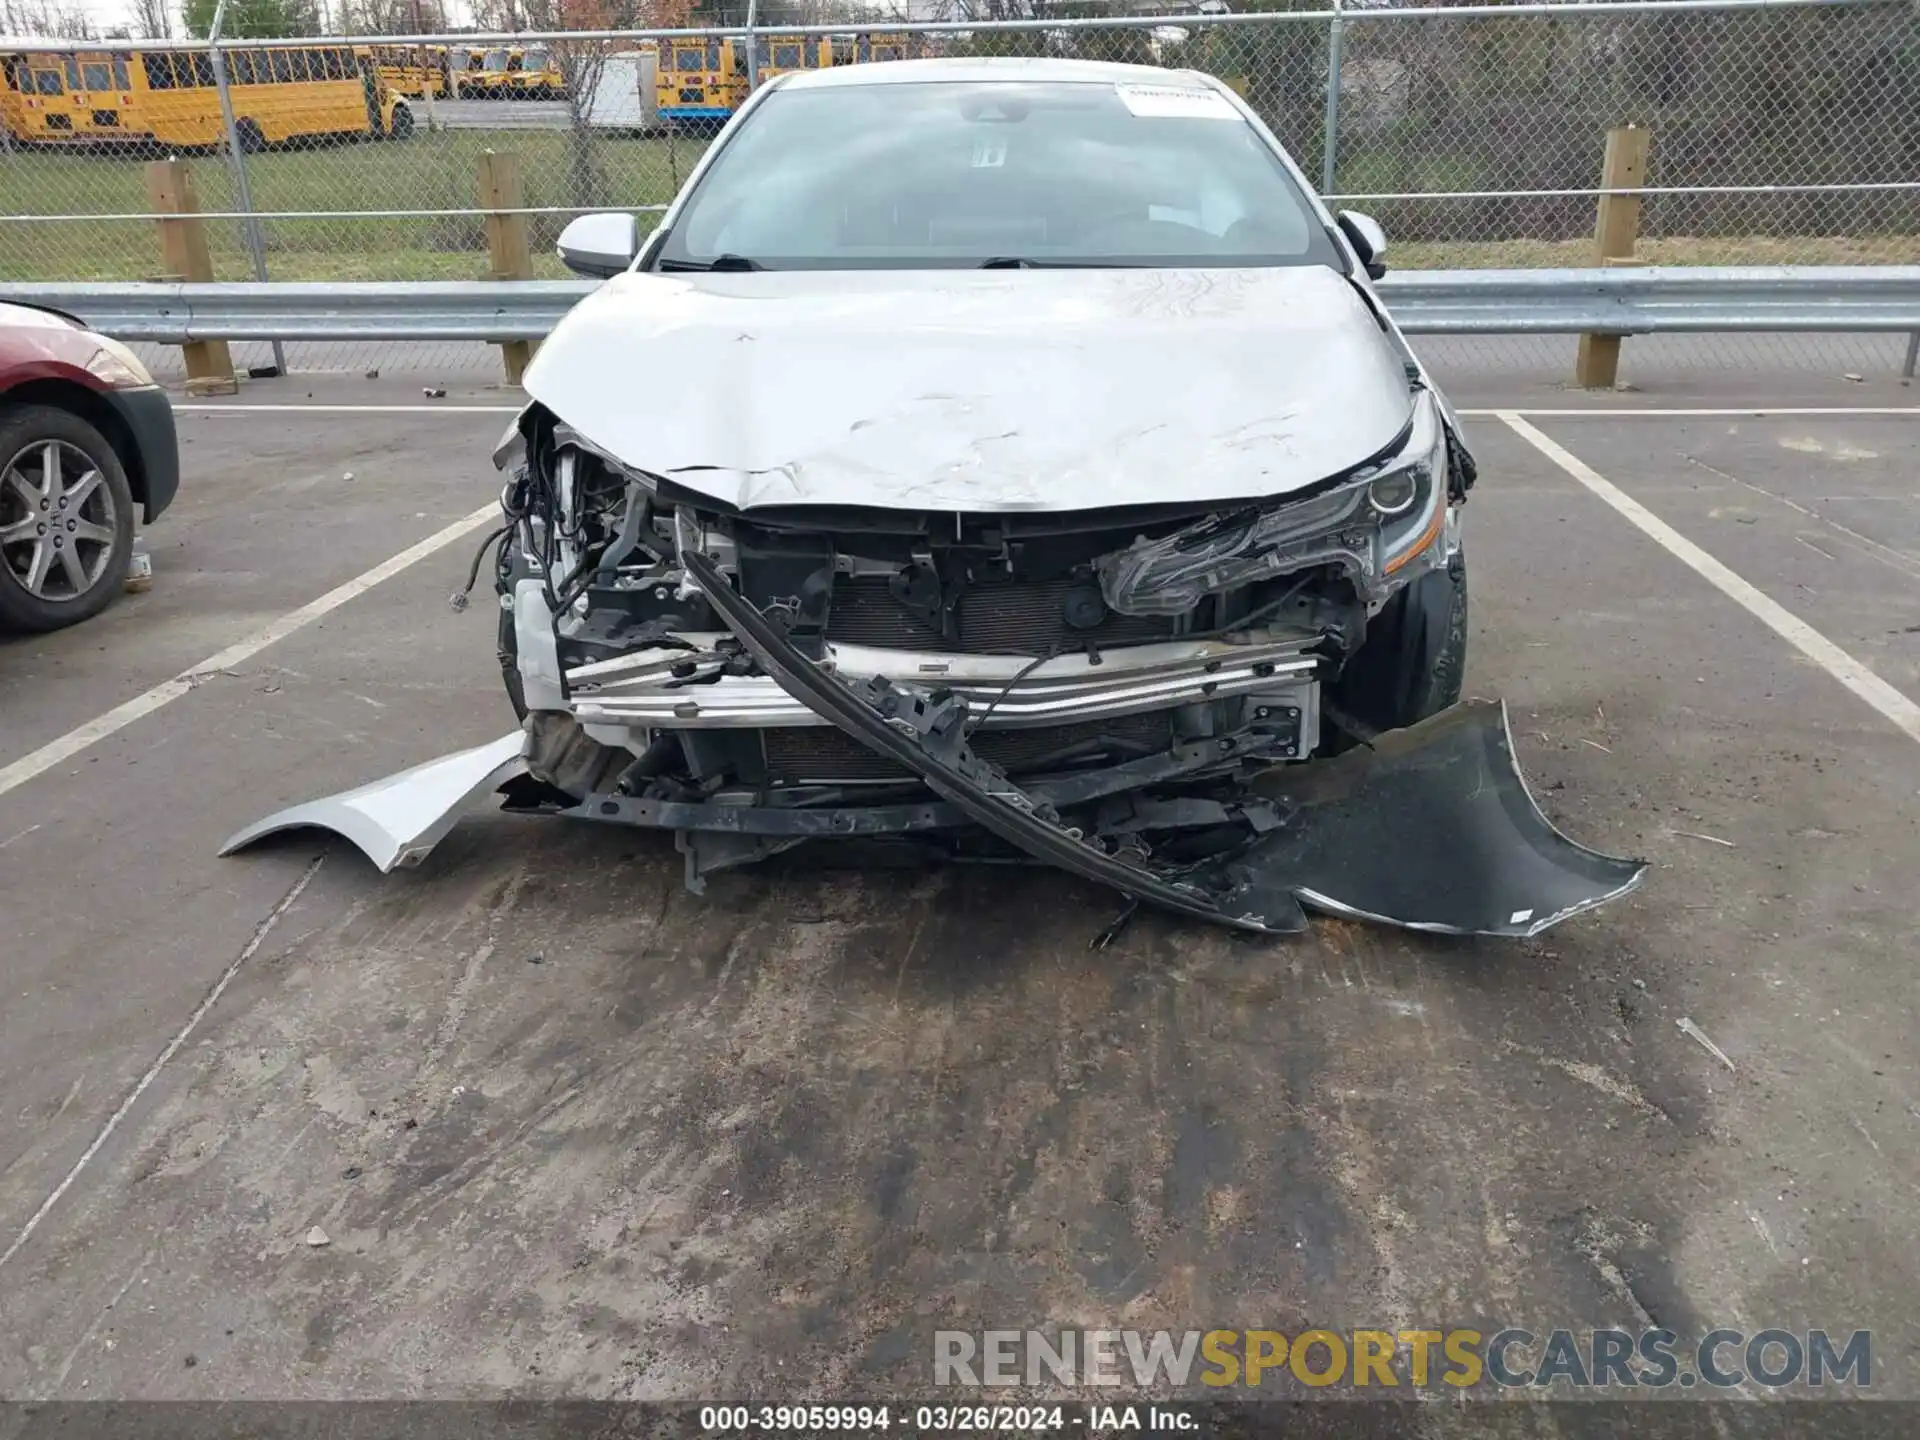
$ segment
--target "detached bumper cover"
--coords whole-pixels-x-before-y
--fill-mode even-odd
[[[959,697],[877,677],[855,686],[804,657],[701,556],[685,561],[716,612],[786,695],[921,779],[936,800],[825,809],[681,803],[597,794],[562,812],[569,817],[681,831],[730,837],[743,861],[810,839],[904,836],[956,829],[981,829],[1024,854],[1103,883],[1134,899],[1244,930],[1280,935],[1305,929],[1304,907],[1435,933],[1529,936],[1635,888],[1645,864],[1592,851],[1561,835],[1537,808],[1517,767],[1503,704],[1471,701],[1332,760],[1269,769],[1225,800],[1167,793],[1220,753],[1153,757],[1078,776],[1018,785],[974,754],[966,743],[967,704]],[[276,831],[312,825],[342,833],[385,870],[418,862],[481,792],[512,784],[524,770],[518,734],[323,801],[280,812],[232,837],[223,855]],[[1240,824],[1250,838],[1196,863],[1156,859],[1140,838],[1148,831]]]
[[[1292,822],[1257,841],[1238,862],[1287,886],[1303,903],[1317,910],[1436,933],[1529,936],[1634,889],[1645,875],[1645,862],[1611,856],[1581,846],[1559,832],[1539,810],[1518,767],[1503,702],[1468,701],[1329,761],[1270,771],[1249,788],[1263,798],[1292,804]]]
[[[495,789],[524,771],[522,756],[526,735],[518,731],[488,744],[455,753],[334,796],[290,807],[242,829],[224,843],[219,853],[226,856],[276,832],[316,827],[345,837],[364,852],[383,873],[419,864],[479,796]]]

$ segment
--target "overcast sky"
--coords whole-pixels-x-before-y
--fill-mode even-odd
[[[132,0],[64,0],[64,8],[71,8],[87,14],[93,21],[96,29],[103,30],[130,25],[135,7]],[[464,0],[444,0],[450,22],[456,25],[464,25],[469,21],[471,12]],[[177,26],[180,7],[176,2],[172,7]],[[329,2],[327,9],[331,14],[333,7]]]

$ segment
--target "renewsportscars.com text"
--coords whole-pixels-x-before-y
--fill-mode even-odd
[[[1872,1383],[1871,1332],[1810,1331],[1714,1329],[1693,1340],[1669,1330],[1559,1329],[1540,1335],[1515,1327],[1489,1332],[1460,1328],[1284,1332],[1272,1330],[1146,1331],[1127,1330],[934,1332],[934,1380],[941,1386],[981,1387],[1054,1385],[1147,1388],[1155,1385],[1260,1388],[1351,1386],[1388,1388],[1469,1387],[1600,1389],[1618,1387],[1867,1387]]]

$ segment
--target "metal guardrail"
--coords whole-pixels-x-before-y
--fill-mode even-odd
[[[1410,271],[1389,274],[1378,285],[1392,314],[1403,329],[1414,334],[1530,334],[1591,333],[1627,335],[1692,332],[1905,332],[1920,330],[1920,266],[1852,267],[1646,267],[1642,268]]]
[[[1415,271],[1390,273],[1378,286],[1395,320],[1410,334],[1643,334],[1685,332],[1920,332],[1920,266],[1856,267],[1708,267]],[[596,284],[587,281],[347,283],[23,283],[0,285],[0,298],[67,312],[115,338],[176,345],[205,340],[511,341],[541,339]]]
[[[177,345],[206,340],[510,341],[540,339],[597,284],[586,281],[304,283],[55,283],[0,284],[0,299],[62,311],[117,339]]]

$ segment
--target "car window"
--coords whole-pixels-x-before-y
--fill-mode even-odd
[[[885,84],[775,90],[746,118],[693,190],[661,250],[662,259],[696,263],[733,253],[772,269],[978,265],[992,258],[1050,264],[1206,265],[1339,263],[1303,193],[1262,136],[1222,94],[1192,85],[989,81]]]

